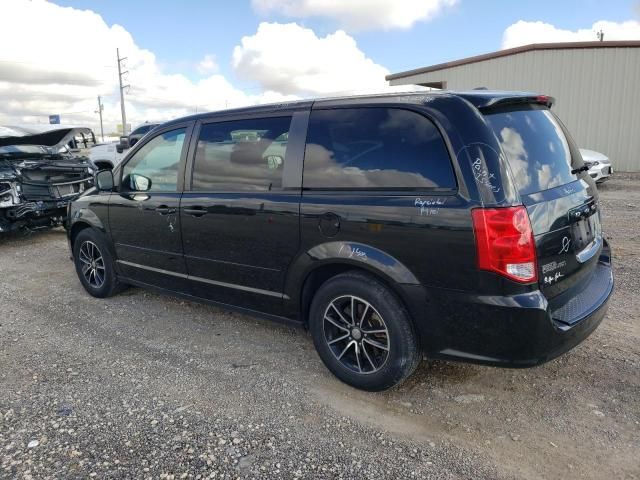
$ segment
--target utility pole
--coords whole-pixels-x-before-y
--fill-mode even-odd
[[[100,126],[101,136],[102,142],[104,142],[104,138],[103,123],[102,113],[104,108],[103,104],[101,102],[101,98],[102,97],[98,96],[98,109],[95,113],[99,113],[100,121]]]
[[[120,97],[121,107],[122,123],[123,135],[127,135],[127,129],[125,108],[124,99],[124,89],[129,87],[131,85],[123,85],[123,76],[129,72],[127,71],[122,72],[121,64],[128,57],[121,58],[119,55],[119,50],[117,47],[117,53],[118,71],[119,79]]]
[[[602,42],[604,39],[604,32],[601,28],[600,31],[596,33],[597,36],[600,42]]]

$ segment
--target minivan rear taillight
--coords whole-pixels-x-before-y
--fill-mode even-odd
[[[518,282],[528,283],[537,281],[536,255],[534,238],[528,214],[524,205],[515,207],[495,208],[480,208],[472,210],[472,217],[477,247],[478,265],[480,269],[496,272]]]

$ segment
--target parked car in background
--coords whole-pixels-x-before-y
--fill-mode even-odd
[[[163,122],[145,122],[144,124],[140,125],[133,130],[129,136],[123,138],[127,138],[129,147],[133,147],[141,138]]]
[[[112,169],[122,161],[127,151],[137,143],[141,138],[160,124],[162,122],[147,122],[136,127],[130,135],[121,137],[119,141],[115,142],[97,145],[90,150],[89,155],[91,161],[98,170],[107,169]]]
[[[613,174],[613,168],[610,160],[606,155],[592,150],[584,149],[579,149],[585,165],[589,168],[588,172],[591,177],[598,183],[604,182],[606,180]]]
[[[78,276],[86,291],[96,297],[110,297],[128,283],[308,327],[321,360],[342,381],[365,390],[384,390],[409,377],[423,356],[509,367],[528,367],[545,362],[574,347],[594,331],[604,317],[613,286],[610,248],[602,234],[598,193],[567,130],[550,110],[553,98],[533,94],[481,91],[455,93],[446,91],[305,101],[196,115],[165,123],[139,141],[118,168],[96,174],[97,188],[75,200],[70,209],[69,240]]]
[[[94,171],[88,158],[78,154],[95,142],[95,137],[91,129],[79,127],[65,127],[58,125],[36,125],[38,126],[0,127],[0,232],[6,232],[21,228],[33,229],[61,225],[65,223],[68,203],[80,194],[92,184]]]

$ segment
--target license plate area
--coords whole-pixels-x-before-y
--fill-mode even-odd
[[[577,254],[594,243],[597,237],[601,236],[601,230],[600,219],[597,210],[597,204],[593,201],[590,202],[580,207],[571,210],[569,213],[571,224],[571,231],[574,250]]]

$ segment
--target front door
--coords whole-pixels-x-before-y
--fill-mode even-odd
[[[195,149],[191,187],[184,193],[180,214],[186,263],[194,294],[215,301],[276,314],[282,308],[284,278],[289,264],[299,250],[299,225],[300,177],[297,181],[299,188],[288,188],[283,179],[295,177],[293,170],[300,172],[304,138],[296,138],[293,147],[290,135],[292,114],[281,113],[274,116],[202,124]]]
[[[188,288],[187,275],[182,248],[179,210],[187,142],[185,140],[189,132],[188,125],[160,131],[132,154],[122,168],[119,192],[111,196],[109,208],[109,222],[113,242],[115,246],[119,273],[125,277],[159,287],[186,292]]]

